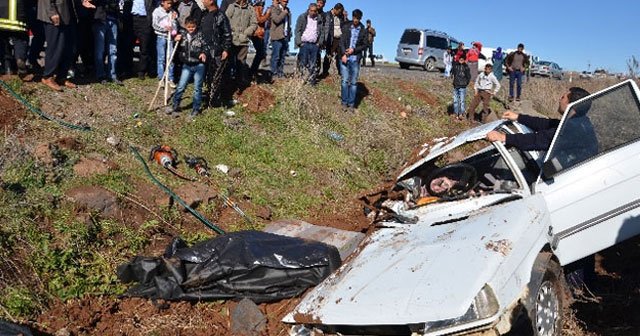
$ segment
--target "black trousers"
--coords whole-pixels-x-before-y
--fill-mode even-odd
[[[133,42],[137,38],[140,42],[140,59],[139,66],[137,72],[140,73],[146,73],[149,66],[149,62],[151,58],[150,52],[152,49],[152,29],[147,17],[139,16],[132,16],[133,30]]]
[[[47,45],[45,53],[45,65],[43,75],[44,79],[56,75],[60,81],[66,77],[67,73],[73,61],[74,46],[75,38],[73,34],[75,30],[73,26],[69,25],[63,25],[55,26],[49,23],[44,23],[45,36]]]
[[[0,31],[0,53],[3,53],[3,64],[6,69],[13,69],[15,65],[16,60],[26,61],[28,42],[28,37],[26,33],[17,33],[4,31]]]

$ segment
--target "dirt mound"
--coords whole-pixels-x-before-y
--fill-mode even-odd
[[[7,91],[0,87],[0,131],[5,132],[10,132],[15,128],[18,121],[24,119],[26,115],[26,111],[24,107],[13,98]]]
[[[414,83],[405,81],[396,81],[395,85],[404,91],[412,94],[416,98],[425,104],[431,106],[436,107],[440,106],[440,102],[439,102],[437,97],[431,93],[418,86]]]
[[[238,100],[242,103],[242,106],[252,113],[262,113],[273,107],[275,104],[275,97],[272,92],[261,85],[251,85],[238,96]]]

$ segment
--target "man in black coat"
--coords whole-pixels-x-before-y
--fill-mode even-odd
[[[217,4],[217,0],[202,0],[206,11],[202,14],[200,28],[208,45],[210,52],[210,57],[207,57],[207,78],[205,82],[208,99],[207,101],[208,105],[216,107],[222,105],[223,101],[227,102],[231,99],[232,91],[229,89],[230,85],[224,85],[230,80],[229,67],[226,66],[232,43],[232,32],[229,20],[225,14],[220,9]]]
[[[348,110],[353,112],[355,108],[357,88],[357,83],[359,75],[362,53],[367,46],[367,33],[366,28],[362,25],[361,21],[363,14],[361,10],[357,9],[352,12],[353,21],[345,23],[342,28],[342,35],[340,41],[340,71],[342,80],[341,83],[341,101],[344,112]]]

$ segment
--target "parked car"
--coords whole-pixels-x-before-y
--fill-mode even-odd
[[[451,138],[441,138],[423,146],[412,162],[400,174],[391,190],[379,194],[372,204],[377,206],[376,218],[380,219],[356,251],[336,272],[307,294],[282,321],[292,325],[291,335],[308,335],[311,330],[318,329],[329,335],[424,335],[465,334],[472,331],[489,331],[503,334],[515,327],[530,329],[534,335],[561,335],[565,284],[562,267],[639,234],[640,228],[640,92],[635,82],[628,80],[570,104],[564,114],[548,152],[523,151],[500,142],[486,143],[485,135],[494,129],[507,133],[531,133],[524,125],[501,120],[482,125]],[[584,130],[585,125],[592,125],[594,151],[584,151],[586,138],[575,139],[576,129]],[[585,112],[572,118],[574,110]]]
[[[449,47],[454,49],[458,47],[459,41],[443,32],[425,29],[406,29],[403,34],[397,47],[397,53],[395,59],[399,64],[400,68],[407,69],[411,66],[419,66],[428,71],[433,71],[437,69],[443,70],[445,67],[443,59],[444,51]]]
[[[562,81],[563,75],[562,68],[560,68],[558,64],[548,61],[538,61],[540,62],[533,63],[531,67],[530,73],[531,77],[538,75],[552,78],[556,78]]]
[[[582,71],[579,76],[582,79],[589,79],[593,78],[593,74],[591,72],[587,71]]]

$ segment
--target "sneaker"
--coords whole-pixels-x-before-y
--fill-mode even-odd
[[[63,91],[62,87],[59,86],[56,82],[53,77],[50,77],[46,78],[42,78],[41,81],[42,83],[50,88],[55,91],[59,92]]]
[[[145,78],[145,76],[144,72],[139,72],[138,75],[138,79],[140,80],[144,80]]]
[[[116,78],[114,79],[112,79],[111,82],[116,85],[120,86],[124,86],[124,85],[123,81],[120,80]]]
[[[514,100],[514,98],[513,97],[509,97],[508,100],[509,102],[513,102]]]
[[[177,88],[176,87],[176,84],[172,81],[169,81],[169,87],[173,89]]]
[[[517,97],[516,100],[518,102],[522,101],[521,100],[520,97]]]
[[[99,83],[103,85],[104,85],[108,84],[108,80],[105,78],[101,79],[99,79]]]

